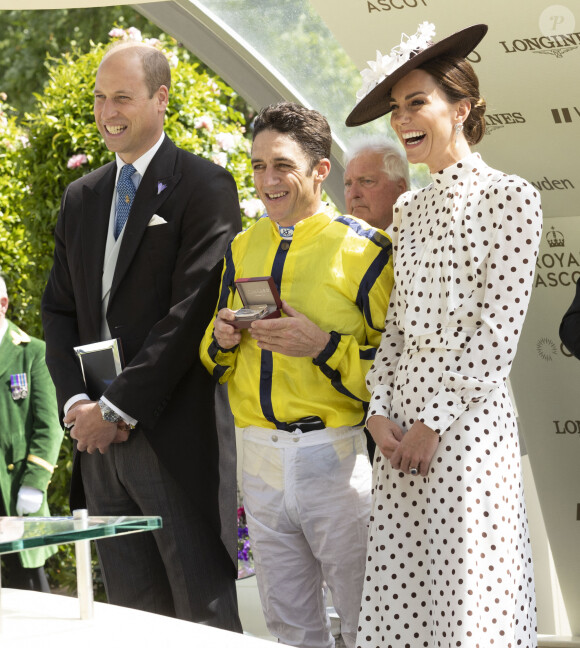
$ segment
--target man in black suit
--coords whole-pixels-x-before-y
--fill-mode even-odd
[[[235,502],[221,519],[218,492],[235,496],[235,465],[224,466],[224,442],[215,431],[214,388],[198,358],[199,342],[212,313],[221,270],[221,260],[229,240],[242,227],[235,181],[224,169],[177,148],[163,133],[164,114],[168,104],[171,75],[166,58],[158,49],[142,44],[124,43],[107,51],[95,75],[94,112],[97,126],[109,150],[116,152],[116,160],[72,183],[65,191],[55,232],[54,264],[43,298],[43,321],[47,345],[47,362],[57,389],[59,403],[76,444],[71,489],[71,508],[88,508],[91,515],[162,515],[163,530],[100,541],[98,547],[109,602],[240,631],[235,588]],[[88,397],[73,347],[110,338],[120,338],[126,366],[97,402]]]

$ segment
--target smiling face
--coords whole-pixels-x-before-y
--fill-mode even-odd
[[[404,147],[410,163],[426,163],[433,174],[452,165],[470,153],[470,149],[462,133],[456,141],[454,127],[456,123],[463,123],[469,113],[470,105],[466,99],[450,104],[445,94],[431,75],[419,68],[412,71],[394,85],[391,92],[391,124]]]
[[[118,154],[125,163],[131,163],[135,161],[155,144],[161,135],[165,110],[168,102],[168,89],[163,85],[150,97],[141,60],[137,53],[129,47],[114,51],[103,60],[97,72],[94,93],[94,112],[96,123],[108,149]]]
[[[347,213],[360,218],[372,226],[385,230],[392,222],[393,205],[399,195],[406,190],[406,183],[404,179],[391,180],[384,170],[384,159],[382,153],[370,150],[361,152],[349,162],[345,170],[344,179],[344,190]]]
[[[282,226],[290,226],[316,213],[320,207],[321,193],[321,185],[330,170],[330,162],[325,157],[311,169],[310,161],[297,142],[288,135],[267,128],[254,137],[252,149],[252,164],[255,186],[259,196],[266,208],[269,218]]]

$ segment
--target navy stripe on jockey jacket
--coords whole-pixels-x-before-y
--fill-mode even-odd
[[[371,227],[365,227],[358,221],[351,217],[342,215],[335,218],[335,221],[346,225],[359,235],[370,240],[380,247],[387,248],[391,248],[391,241],[383,232]]]
[[[369,298],[370,293],[373,286],[381,274],[391,254],[391,245],[389,244],[388,248],[383,248],[368,269],[360,283],[356,299],[356,303],[363,314],[369,326],[377,331],[382,331],[384,326],[384,322],[373,323]]]
[[[284,429],[283,423],[277,420],[273,410],[272,393],[273,360],[272,353],[273,352],[262,350],[261,354],[260,369],[260,404],[265,418],[272,423],[279,429]],[[281,286],[284,266],[291,242],[287,240],[282,240],[279,245],[274,258],[271,274],[273,278],[279,294],[283,298]]]
[[[222,279],[221,289],[218,304],[218,311],[223,308],[227,307],[228,300],[230,293],[234,290],[235,270],[235,265],[233,259],[231,243],[230,241],[227,248],[224,260],[225,267]]]
[[[339,216],[335,220],[346,225],[359,235],[370,240],[382,249],[368,269],[360,283],[356,301],[358,307],[364,315],[368,325],[377,331],[382,331],[385,322],[380,322],[376,323],[372,321],[371,310],[369,300],[369,296],[372,288],[387,263],[392,252],[392,244],[389,238],[376,229],[363,227],[359,222],[352,218],[347,216]]]
[[[321,371],[326,377],[330,379],[332,386],[340,393],[352,399],[362,402],[365,402],[353,394],[343,385],[341,375],[339,371],[330,367],[326,362],[335,352],[341,339],[341,334],[335,331],[330,331],[330,340],[323,351],[317,357],[313,359],[313,364],[319,367]]]
[[[374,347],[370,347],[365,349],[361,348],[359,352],[359,357],[363,360],[374,360],[376,355],[377,349]]]

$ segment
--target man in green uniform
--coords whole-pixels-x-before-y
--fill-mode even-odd
[[[0,515],[20,516],[30,514],[41,516],[50,515],[46,499],[46,492],[58,455],[63,436],[58,417],[55,390],[45,363],[45,346],[43,341],[30,337],[7,319],[6,314],[9,302],[5,280],[0,278]],[[3,556],[2,585],[15,588],[49,592],[48,584],[43,567],[45,560],[57,550],[53,547],[43,547]]]

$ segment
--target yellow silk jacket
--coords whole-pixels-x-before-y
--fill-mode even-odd
[[[364,379],[372,363],[380,340],[393,281],[391,242],[386,234],[351,216],[332,217],[323,211],[296,223],[291,243],[282,239],[275,223],[265,216],[233,239],[226,254],[217,309],[225,308],[238,309],[243,305],[234,285],[234,279],[272,275],[282,299],[332,335],[329,344],[317,358],[287,356],[259,349],[247,330],[243,331],[241,344],[230,350],[221,349],[213,335],[213,320],[209,325],[200,346],[200,356],[207,369],[222,382],[228,381],[229,400],[238,427],[246,427],[252,425],[275,429],[306,417],[317,416],[329,427],[362,425],[369,394]]]

